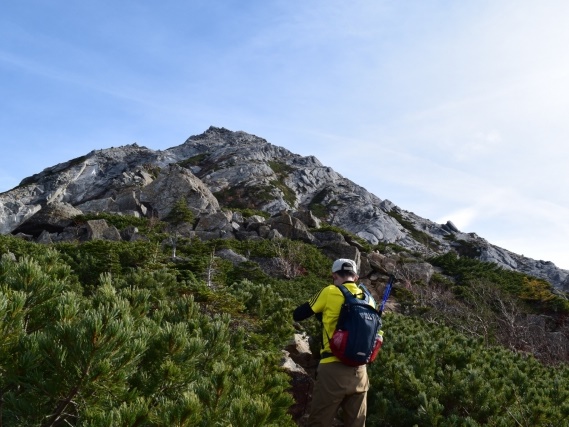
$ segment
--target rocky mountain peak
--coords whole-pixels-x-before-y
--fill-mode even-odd
[[[451,251],[545,279],[560,289],[569,289],[569,271],[557,268],[553,263],[533,260],[495,246],[473,233],[463,233],[451,223],[438,224],[400,208],[388,200],[383,200],[324,165],[314,156],[300,156],[252,134],[212,126],[200,135],[192,136],[179,146],[157,151],[134,144],[92,151],[85,155],[51,167],[22,181],[19,186],[0,195],[0,233],[31,234],[36,240],[42,232],[63,233],[71,217],[76,214],[101,212],[164,218],[182,198],[197,216],[217,215],[224,209],[254,209],[278,216],[283,212],[311,212],[318,220],[343,229],[373,245],[381,243],[396,245],[412,253],[419,253],[426,257]],[[229,223],[222,225],[225,233],[245,232]]]

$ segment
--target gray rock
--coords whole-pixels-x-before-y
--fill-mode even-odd
[[[258,235],[263,238],[268,239],[271,234],[271,231],[273,231],[269,226],[264,224],[260,224],[257,230]],[[282,238],[282,234],[279,233],[279,234]],[[276,232],[278,232],[278,230],[273,230]]]
[[[312,233],[316,240],[315,244],[320,247],[332,244],[343,245],[349,245],[342,234],[337,232],[331,231],[317,231]]]
[[[103,237],[105,240],[118,241],[122,240],[120,233],[116,227],[114,226],[110,226],[105,230],[103,232]]]
[[[294,240],[301,240],[308,243],[315,242],[315,238],[309,231],[305,224],[297,218],[293,217],[287,212],[284,212],[277,216],[271,218],[266,222],[273,230],[277,230],[282,236]]]
[[[435,271],[432,265],[425,262],[410,262],[402,265],[399,270],[399,274],[404,276],[412,282],[421,282],[425,285],[429,283]]]
[[[52,241],[51,235],[47,230],[43,230],[36,240],[37,243],[48,244],[49,244],[53,243],[53,239]]]
[[[378,271],[385,274],[395,274],[397,271],[397,266],[399,262],[399,257],[395,256],[387,256],[375,251],[370,253],[366,257],[368,262],[373,270]]]
[[[358,272],[359,277],[363,278],[367,277],[374,272],[367,258],[364,254],[360,254],[360,263],[359,267]]]
[[[22,233],[40,236],[44,231],[53,232],[59,232],[73,223],[73,218],[83,213],[81,211],[66,203],[60,202],[55,202],[44,206],[38,211],[26,220],[15,229],[16,233],[22,232]]]
[[[127,241],[131,241],[134,235],[138,233],[139,231],[137,227],[131,225],[124,228],[124,229],[120,231],[120,235],[122,239],[123,240]]]
[[[261,240],[263,239],[258,233],[254,231],[250,231],[240,230],[235,233],[236,238],[239,240]]]
[[[247,258],[237,253],[230,249],[221,249],[223,250],[216,251],[216,256],[223,259],[229,260],[233,265],[237,265],[248,260]]]
[[[322,221],[315,216],[313,214],[311,211],[304,210],[293,212],[293,216],[298,219],[308,227],[313,228],[320,228],[321,224]]]
[[[481,248],[480,260],[490,262],[497,263],[505,269],[510,270],[515,270],[518,266],[516,261],[511,257],[507,251],[504,251],[497,247],[488,245]]]
[[[90,220],[86,222],[86,228],[88,233],[87,238],[89,240],[105,240],[120,241],[121,237],[119,231],[113,226],[109,226],[104,218],[97,220]]]
[[[88,231],[86,226],[72,226],[70,227],[66,227],[62,232],[57,234],[58,235],[54,237],[52,234],[52,239],[56,242],[64,242],[83,241],[87,240]]]
[[[206,215],[201,215],[195,227],[195,231],[212,231],[223,230],[226,232],[232,232],[232,226],[228,217],[226,213],[222,212],[217,212],[212,214]]]
[[[276,229],[271,229],[266,236],[266,239],[271,240],[282,239],[285,237]]]
[[[288,352],[283,351],[283,357],[281,358],[280,367],[286,372],[290,375],[299,374],[308,375],[302,366],[296,363],[290,356]]]
[[[137,195],[137,191],[130,189],[121,192],[117,195],[115,199],[116,211],[121,212],[130,212],[128,211],[138,212],[141,204],[138,196]]]
[[[443,226],[446,230],[447,229],[452,232],[459,232],[459,230],[451,221],[447,221],[447,223]]]
[[[245,222],[243,215],[239,212],[232,212],[232,221],[233,221],[240,224],[244,224]]]
[[[320,247],[321,252],[325,255],[331,260],[342,258],[354,259],[359,270],[361,261],[360,260],[361,254],[359,250],[355,247],[347,245],[337,244],[333,244],[335,243]]]
[[[116,209],[113,198],[108,197],[99,199],[91,200],[77,205],[77,208],[81,210],[86,213],[91,213],[112,212],[116,211]]]
[[[247,227],[252,225],[255,224],[260,224],[265,223],[265,218],[259,215],[253,215],[248,217],[243,221]]]
[[[142,189],[140,195],[140,201],[148,207],[161,219],[166,217],[172,210],[175,204],[181,199],[185,199],[189,207],[196,212],[215,212],[220,210],[218,202],[207,186],[187,169],[176,165],[170,165],[161,172],[157,179]]]
[[[569,276],[567,276],[563,281],[560,286],[560,289],[566,292],[569,292]]]

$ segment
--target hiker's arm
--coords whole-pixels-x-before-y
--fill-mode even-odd
[[[306,302],[295,309],[293,313],[293,319],[296,321],[301,321],[306,319],[315,314],[310,305],[308,302]]]

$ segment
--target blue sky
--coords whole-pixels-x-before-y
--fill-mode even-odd
[[[25,177],[92,150],[134,143],[162,150],[182,143],[190,136],[200,134],[211,125],[253,133],[300,155],[312,155],[371,192],[421,216],[442,223],[450,220],[464,232],[475,232],[495,245],[569,269],[569,177],[566,166],[569,155],[569,2],[562,0],[459,0],[259,1],[202,0],[122,1],[93,0],[71,1],[7,0],[0,16],[0,192],[13,188]]]

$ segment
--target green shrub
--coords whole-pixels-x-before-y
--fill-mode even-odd
[[[194,224],[195,216],[188,206],[186,199],[182,197],[175,203],[172,209],[163,220],[172,224],[177,225],[185,223]]]
[[[177,164],[183,167],[187,167],[196,166],[200,164],[208,157],[208,153],[203,153],[196,155],[179,162]]]
[[[329,283],[331,261],[312,245],[287,239],[253,241],[178,239],[178,258],[172,261],[169,249],[160,243],[168,234],[153,233],[149,241],[129,242],[99,241],[40,245],[9,236],[0,236],[0,340],[0,415],[3,425],[25,426],[54,425],[106,426],[110,425],[249,426],[294,426],[287,412],[291,404],[289,377],[279,369],[281,350],[294,332],[291,311]],[[569,417],[568,367],[563,364],[548,368],[526,354],[517,354],[442,326],[445,314],[432,307],[422,315],[430,321],[389,313],[384,316],[385,343],[379,359],[370,366],[369,426],[508,426],[512,425],[559,426]],[[529,312],[568,313],[567,308],[543,281],[499,269],[493,265],[450,254],[431,260],[442,272],[434,275],[429,285],[421,285],[420,290],[453,293],[460,323],[472,312],[492,326],[495,296],[517,298]],[[289,264],[294,275],[269,275],[260,267],[264,261],[277,259]],[[229,248],[249,259],[236,265],[213,256],[220,248]],[[393,297],[400,303],[416,304],[419,296],[404,287],[395,287]],[[313,351],[318,352],[320,324],[314,318],[301,326],[315,338],[312,342]],[[345,235],[343,230],[324,226]]]
[[[529,277],[522,273],[514,271],[505,270],[492,263],[466,257],[460,257],[451,251],[445,254],[431,259],[432,264],[443,269],[444,274],[453,278],[455,282],[455,291],[461,298],[468,298],[469,292],[468,290],[471,284],[482,280],[490,283],[504,291],[527,303],[528,307],[538,311],[548,311],[569,314],[569,304],[566,299],[556,294],[551,284],[543,280]]]
[[[227,425],[242,426],[293,426],[288,410],[293,401],[288,391],[289,377],[278,369],[278,352],[258,345],[264,341],[249,335],[227,314],[208,313],[206,305],[197,304],[192,296],[176,290],[175,275],[156,271],[152,278],[145,279],[142,271],[126,275],[115,286],[112,274],[101,274],[99,283],[92,292],[84,293],[76,285],[70,269],[53,249],[36,259],[26,258],[16,261],[6,256],[0,261],[0,387],[2,393],[1,418],[4,425],[23,426],[58,425],[83,425],[88,426],[129,425],[152,426],[163,425],[196,426]]]
[[[530,356],[522,356],[499,347],[486,347],[483,342],[467,338],[447,328],[434,326],[416,319],[390,314],[384,317],[384,343],[380,357],[370,368],[371,388],[369,396],[369,426],[438,426],[443,427],[461,425],[476,426],[480,425],[507,426],[519,425],[546,426],[564,425],[569,415],[569,389],[563,385],[569,378],[569,367],[565,365],[555,368],[545,367]]]
[[[275,174],[282,178],[287,176],[289,174],[294,171],[294,168],[290,166],[283,162],[269,160],[268,163],[271,168]]]

